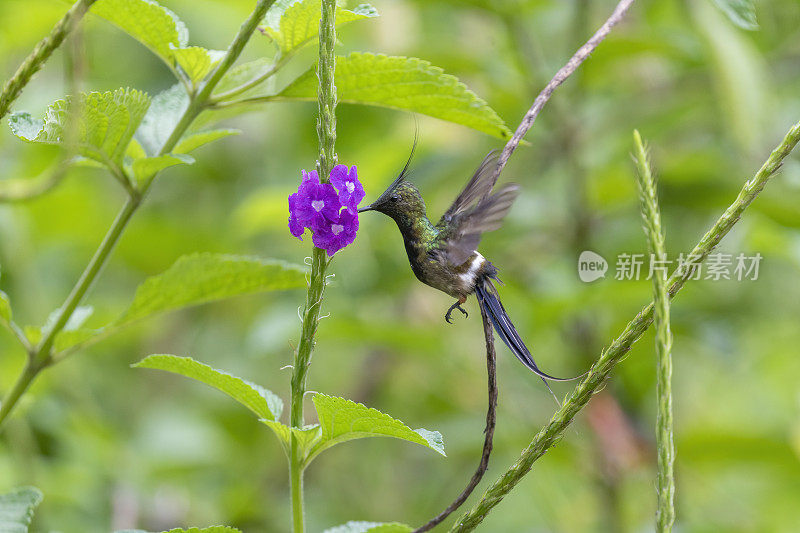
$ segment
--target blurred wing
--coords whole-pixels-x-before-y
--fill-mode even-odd
[[[498,151],[494,150],[489,152],[464,188],[449,208],[442,217],[439,224],[443,224],[450,221],[454,217],[468,208],[476,202],[489,195],[494,184],[491,179],[492,174],[496,168],[499,155]]]
[[[494,194],[483,198],[473,207],[454,215],[448,224],[440,224],[440,233],[443,244],[443,249],[449,262],[455,265],[461,265],[475,252],[480,241],[482,233],[498,229],[511,207],[519,192],[519,187],[514,184],[507,184]]]

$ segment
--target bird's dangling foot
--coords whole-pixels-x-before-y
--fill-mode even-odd
[[[451,316],[453,309],[457,309],[468,318],[468,312],[461,307],[461,304],[465,303],[466,298],[462,298],[453,303],[448,310],[445,315],[445,319],[447,323],[452,324]]]

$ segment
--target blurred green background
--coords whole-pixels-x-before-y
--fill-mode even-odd
[[[645,252],[630,152],[634,127],[650,142],[657,173],[670,258],[692,247],[800,115],[800,4],[795,0],[765,0],[758,3],[759,31],[737,29],[707,0],[637,2],[625,21],[553,98],[500,179],[521,183],[523,192],[502,230],[485,236],[480,250],[502,271],[504,303],[544,369],[559,376],[583,372],[650,297],[650,282],[612,279],[616,254]],[[33,531],[99,532],[135,526],[154,531],[182,525],[230,524],[247,532],[288,530],[289,518],[286,461],[277,441],[246,410],[202,385],[160,372],[129,369],[129,364],[154,351],[187,355],[252,380],[287,398],[292,345],[298,341],[302,290],[238,298],[152,319],[98,344],[43,374],[0,436],[0,490],[35,484],[45,493]],[[720,247],[724,253],[763,254],[758,281],[691,281],[673,306],[677,505],[679,531],[796,531],[800,520],[800,283],[800,158],[794,155]],[[442,431],[448,457],[393,439],[365,439],[337,447],[312,464],[306,476],[308,530],[317,531],[351,520],[425,522],[460,492],[478,462],[485,414],[485,367],[479,313],[471,300],[469,320],[442,321],[451,298],[415,281],[396,228],[388,218],[366,214],[357,241],[337,256],[308,389],[353,398],[416,426]],[[311,251],[286,231],[286,197],[316,158],[315,104],[274,104],[231,123],[245,133],[200,149],[195,166],[169,169],[160,177],[86,302],[96,309],[88,325],[103,325],[124,309],[138,283],[194,250],[249,254],[301,262]],[[655,374],[652,332],[646,335],[556,446],[482,524],[482,531],[651,531],[655,502]],[[422,57],[456,75],[492,105],[513,129],[543,84],[610,13],[614,1],[374,1],[382,17],[341,29],[341,52],[370,51]],[[77,169],[52,193],[24,204],[0,205],[0,287],[9,294],[21,323],[40,324],[63,300],[124,200],[117,184],[98,169]],[[404,164],[414,135],[414,117],[390,110],[341,105],[338,112],[339,161],[357,165],[370,201]],[[488,150],[502,146],[497,140],[455,125],[419,116],[420,139],[413,174],[435,219],[443,211]],[[544,385],[499,347],[499,423],[489,472],[471,501],[511,463],[556,408]],[[90,16],[84,28],[89,68],[85,88],[102,91],[128,85],[155,94],[175,82],[166,67],[144,47],[108,24]],[[66,9],[50,0],[0,0],[0,77],[6,78]],[[164,0],[190,27],[193,43],[223,50],[253,5],[245,0]],[[55,162],[57,149],[21,143],[2,125],[0,132],[0,179],[37,175]],[[13,107],[37,114],[64,92],[63,54],[57,52]],[[25,358],[8,333],[0,331],[0,387],[6,391]],[[606,278],[589,284],[579,281],[575,264],[581,250],[594,250],[612,263]],[[314,60],[313,48],[302,53],[276,83],[280,86]],[[247,58],[272,55],[271,43],[257,34],[245,52]],[[563,397],[573,385],[557,383],[553,388]]]

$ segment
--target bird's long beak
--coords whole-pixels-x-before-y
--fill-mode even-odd
[[[358,213],[360,213],[368,211],[373,210],[373,204],[372,204],[360,209],[358,209]]]

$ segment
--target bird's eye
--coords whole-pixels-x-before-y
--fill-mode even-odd
[[[399,199],[399,197],[397,196],[393,196],[389,199],[393,202],[397,202]]]

